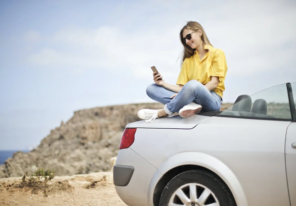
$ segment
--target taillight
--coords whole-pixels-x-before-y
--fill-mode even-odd
[[[136,128],[126,128],[123,134],[120,145],[120,149],[124,149],[129,147],[133,144],[134,140],[134,137],[136,132]]]

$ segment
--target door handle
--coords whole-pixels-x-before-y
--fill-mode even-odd
[[[292,148],[296,149],[296,142],[294,142],[293,144],[292,142],[292,146],[291,144]]]

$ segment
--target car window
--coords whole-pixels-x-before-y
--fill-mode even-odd
[[[230,107],[225,110],[219,114],[219,116],[238,117],[244,118],[267,119],[272,119],[291,120],[291,114],[286,84],[282,84],[264,90],[249,96],[250,95],[245,95],[241,96],[241,100],[235,103]]]

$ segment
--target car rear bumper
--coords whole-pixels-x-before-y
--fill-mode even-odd
[[[129,183],[134,171],[134,167],[130,166],[119,165],[115,165],[113,169],[113,181],[116,187],[117,186],[127,186]]]
[[[153,177],[156,173],[158,173],[157,169],[131,149],[129,148],[127,149],[123,149],[119,151],[116,163],[114,167],[113,174],[114,181],[116,192],[125,203],[130,206],[147,206],[153,202],[148,199],[149,189],[150,184]]]

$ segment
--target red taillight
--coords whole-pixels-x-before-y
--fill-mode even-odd
[[[124,149],[129,147],[133,144],[134,140],[134,137],[136,132],[136,128],[129,128],[125,129],[125,130],[122,137],[120,145],[120,149]]]

